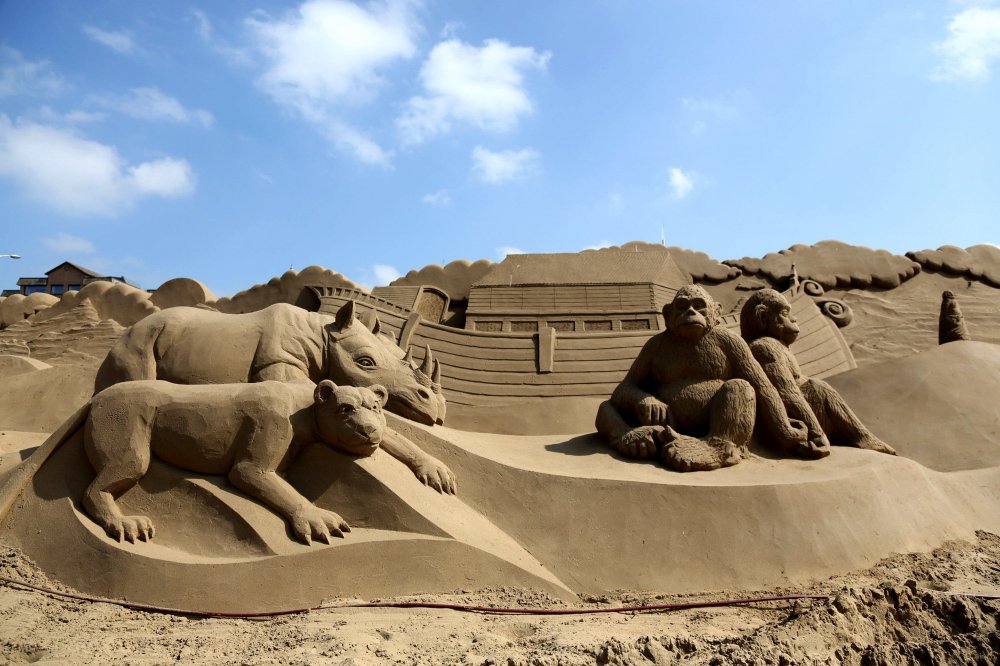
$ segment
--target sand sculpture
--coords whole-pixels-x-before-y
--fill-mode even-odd
[[[701,286],[682,287],[663,311],[667,329],[649,339],[610,399],[599,406],[595,427],[614,449],[627,457],[641,459],[659,456],[666,466],[681,471],[711,470],[734,465],[746,456],[757,414],[782,450],[812,459],[828,455],[828,448],[807,439],[804,424],[788,419],[780,397],[742,339],[719,324],[719,307]],[[689,434],[708,432],[703,438]]]
[[[939,320],[938,335],[939,345],[959,340],[970,340],[963,314],[954,295],[951,291],[943,291]]]
[[[55,317],[10,327],[45,364],[0,363],[0,485],[1,538],[17,545],[55,579],[89,593],[184,608],[245,611],[312,605],[336,596],[369,598],[500,585],[537,588],[565,598],[617,589],[687,592],[784,585],[872,564],[889,552],[911,552],[1000,525],[995,389],[1000,345],[965,341],[932,348],[937,295],[946,287],[960,292],[977,339],[989,339],[996,296],[986,283],[966,286],[962,277],[908,269],[909,263],[828,243],[798,250],[740,283],[736,266],[689,277],[703,286],[669,285],[655,306],[666,330],[558,330],[546,324],[570,306],[559,300],[531,332],[463,330],[452,321],[437,322],[351,285],[317,288],[297,306],[270,302],[301,297],[305,272],[238,303],[253,313],[233,314],[176,305],[206,299],[195,285],[177,283],[177,291],[112,345],[112,330],[100,334],[106,357],[96,380],[98,346],[85,364],[56,347],[85,334],[93,344],[103,309],[84,303],[70,325]],[[912,350],[889,363],[858,369],[853,355],[859,329],[874,344],[902,329]],[[366,435],[335,430],[394,402],[394,393],[416,395]],[[787,265],[816,255],[807,277],[830,271],[829,295],[805,279],[789,286]],[[856,320],[823,316],[819,296],[852,305]],[[267,454],[259,465],[244,458],[259,441]],[[326,401],[315,402],[329,380],[339,385]],[[58,383],[64,412],[53,406],[51,386]],[[333,410],[347,401],[360,408],[350,415]],[[88,400],[87,406],[53,432],[62,419]],[[442,425],[446,394],[450,402],[449,428]],[[463,495],[454,495],[456,472],[463,480]],[[28,419],[33,411],[47,413],[46,422]],[[43,447],[20,465],[30,447]]]
[[[440,365],[428,353],[421,367],[417,367],[389,334],[382,334],[378,317],[372,317],[367,326],[356,318],[354,301],[349,301],[332,318],[287,304],[277,304],[248,314],[225,314],[198,308],[172,308],[147,317],[127,331],[113,347],[98,371],[95,387],[97,392],[118,382],[143,379],[160,379],[183,384],[221,384],[270,380],[318,382],[328,378],[338,384],[356,386],[383,385],[390,393],[386,409],[425,424],[442,423],[445,415],[445,400],[440,388]]]
[[[741,334],[749,345],[752,353],[779,394],[789,417],[802,421],[808,429],[808,441],[818,448],[836,444],[868,449],[895,455],[895,450],[870,432],[836,391],[824,381],[803,376],[796,358],[787,348],[798,336],[800,329],[791,312],[789,302],[778,292],[768,288],[753,293],[743,305],[740,316]]]

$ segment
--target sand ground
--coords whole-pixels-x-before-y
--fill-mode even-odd
[[[892,556],[870,569],[796,588],[762,591],[751,596],[797,593],[830,595],[826,600],[760,603],[749,606],[661,612],[548,617],[499,615],[428,609],[335,609],[261,620],[207,619],[134,611],[109,604],[64,600],[9,585],[0,586],[0,659],[3,663],[142,664],[190,663],[209,664],[497,664],[508,665],[607,664],[881,664],[938,663],[995,664],[1000,656],[1000,601],[962,594],[1000,595],[1000,536],[980,531],[975,542],[950,542],[930,553]],[[504,588],[411,598],[415,600],[501,606],[566,608],[564,603],[535,592]],[[61,589],[15,549],[0,549],[0,576]],[[626,592],[583,600],[589,607],[731,598],[724,590],[709,594],[678,596],[637,596]]]

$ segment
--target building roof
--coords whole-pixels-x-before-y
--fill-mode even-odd
[[[16,284],[19,286],[47,286],[47,277],[22,277],[18,279]]]
[[[526,254],[509,255],[482,278],[474,283],[473,287],[575,285],[643,284],[654,284],[677,288],[691,281],[678,267],[668,252],[642,252],[611,250],[599,250],[576,253]]]
[[[71,262],[65,261],[46,272],[46,276],[60,268],[67,265],[77,270],[87,276],[96,278],[105,276],[102,274],[80,266]]]

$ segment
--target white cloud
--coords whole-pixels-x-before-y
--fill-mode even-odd
[[[430,205],[439,206],[449,206],[452,202],[450,195],[447,190],[442,189],[433,193],[425,194],[421,199],[422,202]]]
[[[133,53],[136,49],[135,45],[130,35],[124,31],[106,31],[91,25],[84,25],[82,28],[83,32],[92,40],[120,54],[127,55]]]
[[[669,182],[672,192],[673,197],[679,200],[685,198],[694,187],[694,175],[677,167],[671,167],[669,171]]]
[[[416,52],[415,34],[420,30],[407,0],[390,0],[370,3],[366,8],[341,0],[310,0],[282,19],[252,18],[246,20],[253,34],[256,47],[268,61],[268,67],[258,81],[259,86],[277,102],[313,124],[341,149],[352,152],[361,162],[386,165],[390,154],[361,132],[338,118],[333,110],[345,105],[359,105],[371,101],[383,83],[381,71],[395,62],[411,58]]]
[[[460,21],[447,21],[441,30],[440,35],[441,39],[450,39],[456,37],[459,31],[464,28],[464,23]]]
[[[526,253],[519,248],[508,246],[501,246],[494,249],[498,258],[498,261],[501,261],[509,255],[524,254]]]
[[[128,165],[113,147],[80,137],[74,131],[27,122],[14,123],[6,116],[0,114],[0,177],[9,179],[18,185],[26,197],[69,215],[114,215],[128,209],[141,199],[150,196],[173,198],[187,196],[195,190],[195,181],[191,167],[186,160],[168,157],[133,165]]]
[[[180,101],[162,92],[157,87],[140,87],[131,89],[127,95],[94,97],[93,101],[100,105],[143,120],[199,124],[207,128],[214,123],[214,116],[207,110],[186,108]]]
[[[63,114],[46,105],[41,107],[30,114],[30,115],[46,122],[62,124],[76,125],[87,124],[101,121],[107,118],[107,114],[102,112],[92,112],[80,110],[76,110]]]
[[[540,156],[538,152],[529,148],[518,150],[509,150],[497,152],[491,151],[480,146],[476,146],[472,151],[473,165],[473,171],[480,180],[487,183],[498,184],[519,178],[537,172]]]
[[[549,52],[539,53],[534,48],[512,46],[500,40],[486,40],[484,46],[477,48],[454,38],[436,45],[422,66],[420,77],[426,95],[411,98],[396,122],[404,143],[416,144],[448,132],[454,124],[467,124],[484,130],[501,131],[512,129],[521,117],[532,112],[533,104],[524,86],[524,73],[529,70],[544,70],[551,56]]]
[[[248,65],[252,60],[250,53],[245,49],[233,46],[217,36],[211,22],[205,12],[197,9],[190,11],[197,25],[197,31],[203,42],[233,65]]]
[[[62,232],[48,237],[44,237],[40,239],[41,243],[54,252],[65,255],[92,254],[96,252],[96,248],[92,242],[86,239]]]
[[[0,45],[0,97],[33,95],[48,96],[57,94],[63,91],[66,86],[62,79],[52,71],[51,65],[46,61],[33,62],[26,60],[20,52],[12,48]]]
[[[403,275],[394,267],[390,265],[375,264],[373,267],[373,273],[378,285],[386,285],[399,278]]]
[[[938,81],[967,80],[985,80],[990,78],[992,64],[1000,58],[1000,9],[981,7],[973,7],[960,13],[953,18],[948,27],[949,35],[947,39],[933,45],[934,50],[941,56],[942,60],[931,72],[930,79]]]

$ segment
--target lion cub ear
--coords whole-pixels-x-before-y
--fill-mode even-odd
[[[389,395],[387,390],[384,386],[377,384],[368,387],[374,393],[378,400],[380,405],[384,407],[388,399]]]
[[[316,387],[314,391],[314,399],[315,403],[320,404],[324,403],[334,397],[337,387],[337,385],[332,381],[328,379],[323,379]]]

